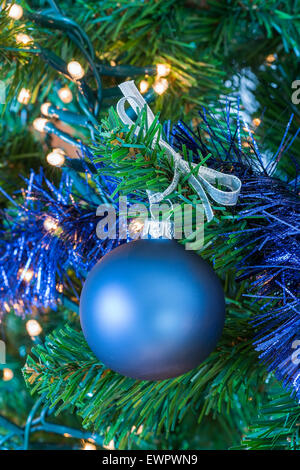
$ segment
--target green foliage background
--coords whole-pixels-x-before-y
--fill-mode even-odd
[[[203,256],[215,262],[215,269],[223,281],[226,294],[227,318],[224,333],[216,351],[198,368],[179,378],[156,383],[133,381],[108,370],[94,357],[81,334],[78,319],[69,306],[61,307],[58,312],[32,312],[44,326],[41,341],[32,348],[32,342],[25,330],[25,320],[15,316],[12,310],[1,322],[2,332],[8,343],[9,361],[6,366],[14,370],[16,376],[9,382],[0,381],[0,434],[7,435],[11,423],[22,427],[39,393],[52,408],[67,425],[95,430],[106,445],[113,439],[117,448],[206,449],[241,448],[248,449],[299,449],[299,407],[260,363],[252,344],[255,332],[250,323],[258,307],[250,304],[241,295],[248,290],[246,282],[238,286],[234,283],[237,253],[232,250],[238,235],[233,233],[226,243],[217,235],[232,230],[233,223],[237,234],[246,226],[235,220],[233,213],[222,208],[214,208],[217,212],[213,223],[205,228],[206,238]],[[64,0],[58,4],[67,15],[78,22],[91,39],[99,62],[142,66],[166,62],[171,65],[168,91],[156,100],[153,109],[160,112],[160,120],[169,119],[174,123],[179,117],[196,124],[199,106],[209,106],[217,114],[225,95],[236,96],[243,77],[255,76],[256,85],[252,91],[258,107],[251,117],[261,118],[262,123],[255,131],[255,136],[262,148],[274,153],[277,149],[291,113],[295,114],[290,131],[292,135],[299,128],[300,110],[291,100],[291,83],[299,77],[300,10],[298,1],[207,0],[197,1],[160,0],[78,1]],[[6,105],[0,105],[0,152],[1,186],[11,194],[23,186],[19,174],[26,175],[30,167],[44,166],[48,177],[55,182],[59,179],[59,170],[47,167],[44,162],[49,142],[40,140],[32,131],[32,120],[40,114],[40,105],[48,100],[61,105],[56,95],[57,86],[68,82],[42,61],[34,47],[25,48],[16,44],[15,37],[18,32],[25,32],[34,38],[34,43],[46,47],[66,61],[75,58],[87,67],[81,55],[64,33],[42,28],[29,19],[13,23],[2,10],[0,16],[0,77],[7,85]],[[147,181],[150,188],[165,187],[171,176],[170,168],[162,163],[163,158],[158,149],[152,154],[147,167],[135,159],[135,166],[111,156],[120,149],[120,142],[116,147],[115,138],[120,129],[112,129],[107,117],[108,108],[102,108],[97,120],[105,119],[101,128],[112,133],[103,146],[98,142],[98,153],[104,157],[106,174],[120,172],[121,189],[126,193],[138,189],[142,195]],[[295,161],[300,150],[298,138],[294,143],[292,157],[283,154],[275,174],[285,182],[295,178]],[[30,89],[32,97],[28,107],[17,104],[16,97],[22,87]],[[30,12],[49,7],[47,0],[21,2],[25,10]],[[32,437],[31,446],[38,448],[49,442],[49,434],[43,433]],[[181,199],[193,197],[182,184],[174,197]],[[24,375],[32,396],[26,391],[20,371],[29,352]],[[65,437],[52,437],[54,449],[65,445]],[[104,87],[117,86],[117,79],[104,77]],[[150,138],[145,144],[140,156],[149,155]],[[8,203],[1,193],[0,203],[3,208]],[[21,444],[17,436],[10,446],[15,447]],[[93,86],[93,78],[87,73],[88,82]],[[275,57],[272,63],[267,59],[270,54]],[[71,83],[72,92],[76,93],[76,87]],[[148,77],[150,85],[155,78]],[[133,147],[136,142],[128,138]],[[79,110],[73,102],[72,109]]]

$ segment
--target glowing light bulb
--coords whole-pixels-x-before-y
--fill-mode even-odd
[[[22,276],[24,281],[26,282],[30,282],[33,277],[34,273],[31,269],[27,269],[23,277],[24,268],[23,270],[22,267],[19,271],[19,275],[20,277]]]
[[[269,64],[273,63],[276,59],[275,55],[273,54],[269,54],[266,58],[266,62]]]
[[[22,88],[19,94],[17,99],[19,103],[27,105],[29,103],[31,96],[30,90],[23,88]]]
[[[129,233],[133,234],[137,234],[137,233],[141,232],[144,227],[144,221],[140,219],[135,219],[131,221],[128,228],[129,229]]]
[[[156,65],[157,75],[161,77],[167,76],[170,73],[171,69],[170,65],[168,64],[158,64]]]
[[[8,368],[4,368],[3,371],[3,381],[9,381],[13,379],[14,375],[13,371],[12,370]]]
[[[103,445],[103,449],[104,448],[108,450],[115,450],[114,442],[115,441],[111,440],[108,445]]]
[[[64,284],[58,284],[56,285],[56,289],[59,293],[63,293],[64,286],[62,285]]]
[[[45,230],[51,232],[56,231],[58,227],[58,223],[57,222],[54,218],[50,217],[47,217],[44,221],[43,226]]]
[[[44,132],[45,128],[45,127],[49,121],[47,119],[43,118],[38,118],[33,121],[33,125],[34,129],[40,132]]]
[[[87,442],[85,444],[84,442],[83,450],[95,450],[97,449],[95,445]]]
[[[19,20],[23,15],[23,7],[17,4],[10,5],[12,4],[8,4],[8,8],[9,8],[8,12],[8,16],[13,19],[15,20]]]
[[[77,80],[81,79],[85,74],[85,72],[80,63],[76,61],[72,61],[68,63],[67,68],[67,69],[69,73],[72,77],[73,78]]]
[[[252,121],[253,125],[257,127],[260,125],[261,121],[259,118],[254,118]]]
[[[153,88],[155,92],[159,95],[162,95],[167,89],[169,85],[167,79],[163,78],[160,78],[154,83]]]
[[[73,96],[71,90],[66,86],[67,87],[63,87],[58,90],[58,95],[62,102],[66,103],[70,103],[73,99]]]
[[[50,105],[51,107],[51,103],[49,102],[47,102],[42,104],[40,110],[41,108],[41,113],[46,116],[49,116],[48,112],[49,110]]]
[[[38,321],[34,319],[30,319],[32,320],[28,320],[26,324],[26,329],[29,335],[33,337],[38,336],[41,334],[42,330],[42,328]]]
[[[48,163],[53,166],[60,167],[64,164],[65,160],[65,154],[63,150],[59,148],[55,148],[48,154],[46,158]]]
[[[26,34],[22,33],[18,33],[16,37],[16,40],[17,44],[27,45],[33,42],[33,38]]]
[[[141,93],[145,93],[148,89],[149,87],[149,83],[145,80],[143,80],[141,81],[139,86],[140,90]]]
[[[136,432],[137,435],[140,435],[143,431],[143,425],[140,425],[137,431]]]

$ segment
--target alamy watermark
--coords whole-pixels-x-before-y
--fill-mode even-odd
[[[295,90],[292,94],[291,98],[292,102],[294,105],[298,105],[300,102],[300,81],[299,79],[293,81],[291,87],[292,85],[292,89],[296,89]]]
[[[189,250],[198,250],[203,246],[204,240],[204,212],[202,204],[170,204],[165,202],[158,204],[151,204],[150,209],[145,204],[140,202],[129,205],[126,196],[119,198],[118,205],[108,204],[101,204],[97,209],[96,215],[103,218],[97,224],[96,231],[98,238],[102,240],[109,239],[116,239],[125,240],[129,237],[132,239],[153,237],[151,238],[161,238],[186,239],[185,247]]]
[[[0,80],[0,105],[3,104],[5,104],[6,100],[6,85],[4,81]]]
[[[297,365],[300,364],[300,340],[294,340],[291,347],[295,350],[292,354],[291,359],[293,363],[293,364]]]
[[[2,340],[0,340],[0,364],[5,364],[6,362],[6,345],[4,341]]]

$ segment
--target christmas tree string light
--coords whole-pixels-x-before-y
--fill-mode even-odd
[[[27,45],[33,42],[33,38],[30,36],[24,33],[18,33],[16,36],[16,40],[17,44]]]
[[[48,64],[77,84],[78,94],[77,102],[82,111],[82,115],[58,108],[49,103],[44,103],[41,107],[42,114],[47,117],[51,117],[72,125],[84,127],[89,130],[92,138],[94,138],[94,128],[97,124],[95,117],[98,113],[103,99],[120,95],[117,87],[102,90],[101,74],[110,76],[147,75],[156,75],[157,78],[151,90],[147,82],[143,80],[140,85],[147,102],[151,102],[156,96],[164,93],[168,87],[168,81],[164,77],[170,73],[170,65],[162,63],[155,66],[140,67],[112,64],[108,66],[97,63],[93,47],[87,35],[77,23],[63,15],[62,11],[53,0],[50,4],[50,9],[47,14],[39,13],[26,13],[26,18],[47,27],[57,29],[67,34],[84,56],[94,77],[97,86],[96,95],[90,88],[86,82],[84,68],[78,60],[72,60],[66,63],[52,52],[36,44],[34,53],[38,55]],[[39,132],[55,135],[67,143],[79,148],[81,144],[65,132],[61,131],[51,122],[43,118],[36,118],[32,126]],[[58,91],[58,95],[64,103],[70,103],[73,98],[71,90],[65,86]],[[31,96],[29,90],[22,89],[17,100],[23,104],[28,104]],[[28,35],[20,33],[15,37],[17,42],[27,46],[33,39]],[[11,15],[17,20],[24,10],[15,4],[15,8],[10,8]],[[53,10],[54,16],[50,15]]]
[[[66,86],[61,88],[58,91],[58,95],[62,102],[66,103],[67,104],[72,102],[73,98],[73,96],[71,90]]]
[[[64,64],[62,60],[49,51],[37,45],[35,52],[51,66],[55,68],[61,73],[65,74],[65,76],[78,84],[78,103],[85,115],[95,124],[94,117],[98,112],[104,96],[118,96],[119,92],[117,88],[103,94],[100,74],[116,76],[123,76],[144,74],[147,75],[157,75],[157,79],[153,87],[153,92],[159,95],[165,92],[168,87],[166,79],[160,78],[170,74],[170,65],[162,63],[155,66],[141,67],[118,65],[114,64],[109,66],[95,62],[95,54],[91,43],[87,35],[77,23],[63,15],[61,9],[56,5],[55,1],[51,1],[50,5],[55,15],[54,17],[49,16],[42,13],[27,13],[25,17],[46,27],[58,29],[66,33],[77,46],[86,58],[96,82],[97,86],[96,101],[84,78],[85,72],[80,62],[76,60],[72,60]],[[88,126],[86,121],[81,121],[79,115],[76,117],[66,113],[59,116],[55,115],[58,119],[74,124]],[[72,94],[68,87],[63,87],[58,93],[63,102],[68,103],[72,101]],[[146,81],[142,81],[140,86],[144,94],[146,92],[145,98],[147,102],[151,102],[155,96],[152,91],[147,92],[149,85]],[[23,9],[19,5],[15,4],[9,10],[11,17],[18,20],[23,14]],[[45,125],[41,120],[34,123],[34,127],[41,132],[51,132],[54,128]],[[27,46],[33,39],[25,34],[19,33],[16,38],[17,42]],[[19,99],[22,104],[28,104],[30,97],[21,95]],[[46,107],[44,105],[42,113],[47,115]],[[60,131],[54,130],[55,135]],[[90,129],[92,137],[94,132]]]
[[[31,319],[26,322],[26,329],[29,335],[29,336],[33,337],[38,336],[41,334],[42,330],[42,328],[38,321],[34,319]]]
[[[157,75],[160,77],[164,77],[170,74],[171,68],[169,64],[157,64],[156,68],[157,72]]]
[[[167,89],[169,85],[167,79],[163,78],[158,78],[160,79],[156,80],[153,86],[154,91],[159,95],[161,95],[166,92]]]
[[[41,113],[45,116],[50,118],[52,117],[59,120],[72,125],[79,126],[83,127],[87,129],[91,129],[93,122],[91,122],[89,118],[83,115],[63,109],[57,107],[48,102],[41,104]]]
[[[101,75],[116,76],[125,77],[123,76],[150,75],[166,76],[170,71],[170,66],[167,64],[159,64],[155,66],[140,67],[121,65],[106,65],[98,63],[92,44],[87,35],[77,23],[63,15],[63,13],[53,0],[50,3],[54,16],[50,16],[40,13],[33,13],[27,14],[28,19],[44,26],[60,30],[70,38],[82,53],[88,64],[96,83],[96,93],[90,89],[85,79],[85,71],[79,60],[72,60],[66,63],[60,58],[55,56],[55,54],[37,45],[36,52],[44,61],[78,85],[78,103],[84,113],[91,118],[97,115],[107,93],[103,93],[102,86]],[[58,93],[66,103],[71,101],[71,94],[65,89]],[[166,89],[166,85],[162,83],[157,85],[159,95]],[[109,96],[114,96],[114,90],[110,90]],[[119,96],[119,91],[115,88],[116,96]],[[153,99],[153,95],[149,94],[149,100]]]
[[[78,439],[85,443],[89,444],[90,440],[95,444],[99,445],[100,447],[104,447],[104,438],[98,434],[97,434],[68,426],[57,424],[48,421],[48,418],[53,414],[53,410],[50,410],[48,406],[42,408],[43,402],[43,396],[36,401],[29,414],[25,426],[18,426],[8,420],[8,419],[0,415],[0,425],[7,427],[12,432],[10,432],[0,440],[1,447],[2,446],[15,438],[20,438],[22,443],[20,449],[21,450],[28,450],[30,447],[30,437],[36,433],[47,432],[74,439]],[[13,372],[9,369],[5,374],[11,381]],[[85,450],[84,447],[77,447],[78,450]],[[36,416],[37,412],[41,407],[40,414]],[[86,450],[95,450],[88,447]]]
[[[19,94],[17,99],[19,103],[26,105],[29,103],[31,96],[30,90],[26,89],[27,88],[22,88]]]
[[[149,88],[149,84],[146,80],[142,80],[140,83],[139,87],[140,91],[142,94],[146,92]]]
[[[68,72],[70,73],[71,77],[75,79],[76,80],[80,80],[85,74],[84,70],[81,65],[78,61],[70,61],[67,66]]]
[[[65,159],[65,154],[63,150],[59,148],[55,148],[47,155],[46,159],[47,161],[50,165],[60,167],[64,165]]]
[[[11,19],[15,20],[19,20],[22,18],[23,14],[23,10],[22,6],[16,3],[14,4],[9,4],[7,5],[8,15]]]
[[[14,375],[13,371],[9,368],[4,368],[3,371],[3,381],[9,381],[13,379]]]
[[[39,117],[40,118],[36,118],[33,122],[33,126],[35,130],[41,133],[46,133],[50,135],[55,135],[60,138],[64,142],[80,149],[82,148],[82,145],[80,141],[75,139],[72,137],[67,133],[59,129],[49,120],[48,119]]]
[[[58,228],[59,226],[57,222],[54,218],[50,217],[48,217],[44,220],[43,225],[46,231],[54,233]]]

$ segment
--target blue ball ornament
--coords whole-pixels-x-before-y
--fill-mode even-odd
[[[159,380],[178,376],[198,366],[215,348],[223,329],[225,314],[225,303],[223,290],[220,282],[213,270],[202,258],[173,240],[161,239],[140,239],[120,246],[104,256],[89,273],[83,288],[80,301],[80,317],[83,332],[88,344],[99,360],[112,370],[136,379]]]

